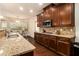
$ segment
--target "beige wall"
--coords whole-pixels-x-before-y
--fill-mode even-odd
[[[34,33],[36,30],[36,17],[34,17],[28,20],[28,35],[32,37],[34,37]]]
[[[79,42],[79,3],[76,3],[75,6],[75,20],[76,32],[76,37],[75,41]]]

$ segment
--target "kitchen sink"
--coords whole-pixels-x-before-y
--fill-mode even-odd
[[[15,38],[20,36],[16,33],[10,33],[9,35],[8,33],[8,38]]]

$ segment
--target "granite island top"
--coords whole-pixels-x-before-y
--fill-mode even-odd
[[[35,48],[31,43],[24,38],[19,34],[17,32],[18,36],[18,37],[11,38],[7,38],[5,37],[0,40],[0,55],[3,56],[10,56],[17,55],[23,53],[27,53],[33,51]]]

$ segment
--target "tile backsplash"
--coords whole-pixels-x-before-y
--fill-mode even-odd
[[[55,27],[53,28],[40,28],[40,32],[45,32],[43,31],[50,33],[55,34],[68,35],[75,35],[75,28],[73,27]]]

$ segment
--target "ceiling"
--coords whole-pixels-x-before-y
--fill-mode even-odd
[[[28,19],[36,15],[41,12],[44,7],[48,5],[49,5],[49,3],[45,3],[42,5],[37,4],[39,3],[0,3],[0,15],[6,17],[14,17],[22,19]],[[20,6],[24,9],[22,10],[19,9]],[[30,14],[29,10],[33,10],[32,14],[31,12]]]

